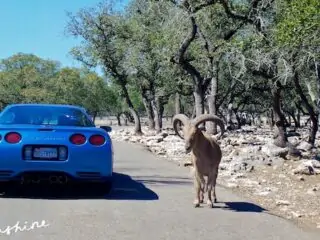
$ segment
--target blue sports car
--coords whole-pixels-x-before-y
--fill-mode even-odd
[[[31,182],[38,183],[43,180],[52,183],[64,183],[75,180],[103,183],[108,192],[112,185],[113,163],[113,147],[111,139],[108,133],[111,131],[111,127],[107,126],[96,127],[84,108],[70,105],[44,104],[13,104],[7,106],[0,114],[0,182],[4,182],[19,181],[25,183]]]

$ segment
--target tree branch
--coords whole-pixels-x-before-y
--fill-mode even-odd
[[[206,7],[211,6],[209,5],[213,5],[218,2],[216,1],[218,0],[205,0],[205,3],[202,3],[198,5],[193,8],[191,8],[191,12],[194,13],[195,13]]]
[[[176,55],[177,56],[172,57],[171,60],[173,62],[178,64],[182,64],[184,61],[184,56],[187,50],[191,43],[195,38],[197,31],[197,26],[195,20],[196,19],[192,16],[189,17],[191,23],[192,29],[189,34],[184,40],[181,45]]]

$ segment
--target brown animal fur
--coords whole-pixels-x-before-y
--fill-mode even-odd
[[[197,127],[202,123],[208,121],[216,122],[221,130],[220,138],[222,136],[225,130],[224,124],[222,120],[216,116],[211,114],[205,114],[191,120],[184,114],[176,114],[173,119],[173,126],[177,135],[185,141],[185,147],[186,153],[191,153],[192,159],[192,163],[194,167],[194,185],[196,192],[196,198],[194,202],[194,207],[199,207],[204,200],[204,193],[207,192],[207,205],[213,208],[212,194],[215,202],[217,202],[216,191],[215,189],[219,166],[222,157],[222,153],[219,145],[216,140]],[[182,123],[183,136],[180,135],[177,127],[179,122]],[[206,182],[204,177],[208,177]]]

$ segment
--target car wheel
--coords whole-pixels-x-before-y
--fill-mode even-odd
[[[104,181],[96,183],[95,183],[97,191],[102,194],[109,194],[111,192],[112,188],[113,185],[111,180],[107,180],[109,181]]]
[[[9,182],[0,182],[0,194],[6,193],[8,191],[9,187]]]
[[[105,182],[104,186],[105,184],[105,191],[107,194],[111,194],[110,193],[112,190],[113,185],[112,181],[109,181]]]

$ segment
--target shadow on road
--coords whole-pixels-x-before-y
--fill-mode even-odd
[[[232,210],[230,211],[237,212],[248,212],[263,213],[261,212],[269,213],[267,209],[262,208],[262,207],[252,203],[246,202],[217,202],[219,203],[215,203],[213,209]],[[200,208],[207,208],[207,207],[206,203],[202,203],[204,204],[200,205]]]
[[[267,210],[256,204],[248,202],[219,202],[222,203],[226,206],[217,206],[216,204],[214,208],[218,208],[235,211],[236,212],[267,212]]]
[[[171,185],[189,185],[193,184],[193,183],[192,179],[185,177],[174,177],[164,176],[154,175],[152,176],[141,176],[135,177],[136,180],[142,183],[147,184],[160,186]]]
[[[16,198],[37,199],[68,200],[83,199],[128,200],[158,200],[159,198],[157,194],[151,190],[144,186],[144,184],[134,180],[128,175],[123,174],[119,173],[114,173],[114,181],[112,190],[108,193],[100,187],[98,187],[94,184],[85,184],[85,183],[72,186],[72,185],[61,186],[45,185],[24,186],[18,185],[19,184],[10,186],[8,190],[3,193],[0,198]]]
[[[135,177],[136,180],[140,182],[146,184],[159,186],[174,185],[188,185],[192,186],[193,182],[189,177],[172,177],[156,175],[151,175],[153,176],[143,176]],[[268,212],[268,210],[263,208],[260,206],[253,203],[247,202],[237,202],[233,201],[235,202],[218,202],[214,207],[214,208],[218,208],[226,210],[230,210],[236,212]]]
[[[153,180],[150,179],[146,180],[140,180],[138,181],[146,184],[158,185],[156,186],[165,185],[169,185],[167,184],[176,185],[190,185],[191,182],[190,181],[174,180]]]

